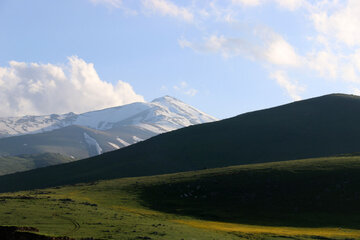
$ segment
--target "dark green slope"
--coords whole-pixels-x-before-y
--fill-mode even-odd
[[[140,197],[145,205],[153,209],[183,215],[188,215],[208,220],[233,222],[247,224],[282,226],[323,227],[340,227],[360,229],[360,156],[351,157],[334,157],[245,165],[166,175],[154,177],[156,181],[145,184],[140,183],[137,189],[140,193]]]
[[[193,126],[157,136],[145,141],[119,150],[81,161],[0,177],[0,191],[8,191],[73,183],[132,176],[150,175],[243,164],[276,161],[325,156],[347,153],[360,152],[360,97],[338,94],[334,94],[296,102],[274,108],[243,114],[236,117],[216,122]]]

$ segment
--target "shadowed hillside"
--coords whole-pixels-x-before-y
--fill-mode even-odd
[[[246,165],[169,175],[158,181],[141,187],[141,193],[139,198],[143,200],[144,205],[156,210],[182,215],[193,216],[197,218],[215,221],[274,226],[330,227],[360,228],[360,157],[355,155],[350,157],[335,157],[300,160]]]
[[[88,159],[66,164],[0,177],[0,192],[44,187],[113,178],[159,174],[243,164],[288,160],[313,157],[329,156],[338,154],[360,152],[360,97],[340,94],[333,94],[297,102],[269,109],[243,114],[226,120],[193,126],[160,135],[143,142],[112,152]]]
[[[0,226],[0,235],[2,240],[74,240],[74,239],[67,237],[53,237],[38,235],[32,232],[37,232],[39,231],[35,228],[21,227],[6,227]]]

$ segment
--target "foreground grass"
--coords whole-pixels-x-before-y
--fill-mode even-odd
[[[193,227],[176,221],[190,218],[184,218],[151,210],[141,206],[135,192],[129,191],[128,187],[135,187],[131,190],[136,190],[136,179],[124,179],[97,183],[93,185],[84,185],[72,186],[35,191],[0,194],[0,225],[7,226],[31,226],[39,229],[41,234],[55,236],[68,236],[74,238],[119,239],[233,239],[233,234],[222,231],[210,231]]]
[[[175,222],[182,223],[194,227],[203,229],[224,231],[225,232],[231,232],[239,236],[243,236],[240,234],[251,235],[254,237],[262,237],[271,235],[274,237],[290,237],[298,238],[302,237],[319,238],[319,237],[333,239],[345,239],[349,238],[358,239],[360,238],[360,231],[358,230],[337,228],[307,228],[285,227],[276,227],[262,226],[239,224],[233,224],[229,223],[208,221],[190,220],[175,220]]]
[[[56,236],[67,236],[75,238],[116,239],[258,239],[360,239],[360,232],[358,223],[359,217],[356,206],[357,198],[351,199],[359,192],[358,183],[356,176],[360,176],[360,157],[343,157],[251,165],[148,177],[119,179],[47,189],[22,192],[0,194],[0,225],[15,226],[31,226],[39,229],[41,234]],[[292,176],[305,182],[312,182],[314,186],[320,185],[312,181],[314,176],[331,177],[328,181],[322,182],[321,189],[327,184],[334,187],[327,190],[324,196],[320,194],[320,199],[326,195],[328,204],[315,202],[312,206],[306,202],[302,205],[300,200],[293,203],[301,210],[296,213],[288,210],[286,203],[282,209],[277,205],[258,206],[260,200],[250,192],[262,185],[269,187],[263,181],[267,182],[269,175],[273,179],[269,181],[277,188],[282,188],[283,177],[290,184],[294,184]],[[327,219],[322,212],[318,213],[313,209],[331,207],[333,203],[339,203],[340,211],[328,211]],[[278,190],[270,197],[277,201],[277,197],[284,197],[283,192]],[[292,193],[304,194],[303,186],[297,185]],[[346,185],[342,179],[339,184],[343,171],[348,182],[354,185]],[[264,215],[258,213],[266,208],[272,208]],[[354,208],[354,213],[341,211],[348,208]],[[238,198],[240,191],[242,196],[247,196],[245,200]],[[308,194],[318,189],[313,187]],[[285,218],[276,218],[276,213]],[[184,193],[192,195],[184,198]],[[203,199],[197,196],[208,196]],[[340,204],[348,204],[342,208]],[[350,190],[352,195],[347,195]],[[313,224],[315,219],[318,224]]]

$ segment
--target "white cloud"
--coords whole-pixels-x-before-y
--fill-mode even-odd
[[[302,57],[298,55],[292,46],[283,38],[279,35],[275,33],[266,31],[267,33],[258,34],[257,41],[252,42],[243,38],[231,38],[229,37],[213,35],[204,39],[204,42],[200,43],[193,43],[185,39],[179,39],[179,44],[182,48],[189,47],[197,52],[208,53],[216,53],[220,54],[225,58],[240,56],[244,56],[254,60],[264,61],[271,64],[281,66],[296,67],[302,65],[303,61]],[[254,37],[252,36],[248,38]]]
[[[328,37],[335,38],[339,43],[343,43],[350,47],[360,45],[360,31],[357,30],[360,24],[360,1],[356,0],[350,0],[346,1],[340,2],[336,5],[338,7],[333,11],[329,11],[328,7],[323,6],[319,8],[311,14],[311,18],[317,31],[328,36]]]
[[[194,20],[194,16],[189,9],[188,9],[184,7],[180,7],[169,1],[163,0],[142,0],[142,3],[144,7],[154,13],[159,13],[160,15],[174,17],[188,22],[192,22]]]
[[[194,96],[199,92],[195,89],[192,88],[184,92],[185,94],[190,96]]]
[[[134,16],[138,15],[138,14],[137,10],[131,8],[126,6],[127,4],[122,0],[88,0],[91,2],[95,5],[102,5],[106,6],[110,9],[114,8],[121,9],[125,15],[130,16]]]
[[[189,87],[187,82],[183,81],[181,82],[179,83],[181,84],[175,85],[174,84],[173,89],[177,91],[182,93],[183,94],[191,96],[195,96],[198,92],[198,90]]]
[[[274,2],[280,7],[288,10],[293,11],[299,8],[304,5],[305,5],[306,1],[307,0],[232,0],[232,4],[236,5],[240,5],[248,7],[252,7],[259,6],[268,2]]]
[[[232,3],[235,4],[247,6],[256,6],[260,5],[260,0],[232,0]]]
[[[350,53],[342,48],[339,48],[337,44],[331,43],[328,38],[326,41],[320,41],[322,48],[320,47],[307,53],[306,56],[306,66],[308,70],[314,70],[321,77],[327,80],[339,81],[346,82],[360,83],[360,48],[352,48]],[[315,41],[319,42],[318,40]]]
[[[0,67],[0,101],[3,105],[0,109],[0,116],[11,116],[48,114],[55,113],[63,113],[71,111],[79,113],[99,109],[121,105],[137,101],[144,101],[143,97],[135,93],[130,84],[119,80],[116,85],[104,81],[100,79],[92,63],[87,63],[82,59],[73,56],[68,58],[68,63],[65,65],[61,65],[30,63],[11,61],[8,67]]]
[[[307,55],[307,64],[310,69],[317,71],[320,75],[322,77],[334,79],[338,77],[339,63],[338,56],[331,52],[331,50],[320,50],[313,52],[309,52]]]
[[[183,48],[190,48],[198,53],[217,54],[227,59],[240,56],[258,62],[267,69],[278,69],[285,70],[290,74],[292,70],[296,69],[297,73],[302,72],[317,75],[318,79],[346,82],[346,84],[360,83],[360,32],[357,28],[360,24],[360,1],[356,0],[341,1],[337,0],[321,0],[317,1],[303,0],[253,0],[203,1],[187,1],[186,8],[182,1],[164,0],[137,0],[137,4],[131,4],[131,6],[140,7],[141,13],[166,16],[176,18],[188,22],[194,22],[197,29],[202,34],[207,34],[201,39],[190,39],[191,35],[186,38],[181,38],[177,43]],[[246,7],[259,7],[257,14],[267,14],[265,18],[270,17],[268,10],[275,11],[270,14],[277,14],[280,10],[299,11],[298,17],[304,16],[304,27],[299,27],[299,34],[304,35],[304,31],[308,31],[306,34],[312,34],[308,39],[307,43],[301,42],[303,38],[299,37],[295,43],[286,37],[286,31],[287,23],[280,28],[284,35],[277,34],[265,25],[268,23],[260,22],[262,18],[255,21],[242,15],[242,11],[247,11]],[[284,75],[277,72],[272,74],[277,83],[288,89],[298,86]],[[89,0],[96,4],[102,3],[123,9],[131,1],[121,0]],[[196,90],[191,92],[189,87],[181,88],[181,83],[174,86],[183,94],[188,93],[196,94]],[[30,91],[36,92],[41,90],[44,86],[34,82]],[[313,24],[314,32],[309,31],[309,24]],[[281,13],[274,19],[281,20]],[[291,30],[291,35],[297,34]],[[271,20],[268,24],[274,24]]]
[[[111,7],[119,8],[122,7],[122,2],[123,4],[122,0],[90,0],[93,4],[97,5],[98,4],[103,4],[108,6]]]
[[[179,39],[178,42],[179,44],[182,48],[189,47],[191,48],[193,44],[189,41],[183,38],[181,39]]]
[[[187,82],[183,81],[178,85],[174,85],[173,88],[176,90],[180,90],[184,89],[188,86]]]
[[[275,0],[276,3],[281,7],[287,9],[291,11],[293,11],[299,8],[303,5],[305,4],[305,0]]]
[[[270,74],[270,78],[271,78],[277,81],[278,85],[282,87],[292,99],[296,101],[302,99],[300,95],[300,93],[304,91],[306,89],[302,86],[298,85],[299,84],[295,81],[291,81],[285,72],[280,70]]]
[[[293,47],[284,39],[279,35],[275,35],[271,41],[268,45],[266,50],[265,55],[268,61],[273,64],[280,65],[297,66],[301,65],[302,59],[301,61],[301,57],[297,55]]]
[[[210,16],[211,18],[209,19],[213,19],[218,22],[223,22],[232,23],[236,22],[235,16],[236,17],[238,13],[237,9],[232,6],[224,6],[220,4],[219,3],[218,5],[216,1],[212,1],[205,7],[207,8],[208,16],[209,17]]]
[[[210,15],[210,13],[205,9],[200,9],[198,12],[200,16],[204,18],[208,18]]]
[[[204,41],[200,43],[194,43],[184,39],[179,40],[179,45],[184,48],[187,47],[192,49],[197,52],[202,53],[212,53],[221,54],[225,58],[227,58],[242,55],[252,58],[259,58],[262,54],[259,47],[256,46],[244,39],[240,38],[230,38],[223,36],[212,35],[212,36],[204,38]]]
[[[316,33],[315,37],[308,38],[313,45],[313,49],[306,54],[308,68],[316,71],[323,78],[342,82],[346,84],[352,83],[360,83],[360,33],[357,28],[360,24],[360,1],[353,0],[343,1],[322,1],[318,3],[314,3],[308,10],[309,18],[312,23]]]

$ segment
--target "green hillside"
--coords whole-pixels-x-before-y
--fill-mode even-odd
[[[39,229],[39,234],[46,234],[52,236],[66,236],[78,239],[84,238],[105,239],[212,239],[290,240],[339,239],[360,239],[360,207],[359,203],[360,189],[360,156],[353,156],[289,161],[247,165],[155,176],[117,179],[83,184],[22,192],[0,194],[0,225],[30,227]]]
[[[243,164],[279,161],[304,158],[327,156],[345,153],[360,152],[360,101],[360,97],[340,94],[332,94],[259,111],[244,114],[228,119],[216,122],[192,126],[157,136],[143,142],[112,152],[88,159],[57,166],[35,170],[23,173],[0,177],[0,191],[10,191],[90,181],[101,179],[112,179],[122,177],[141,176],[186,171]]]
[[[208,220],[246,224],[277,226],[328,227],[339,227],[360,229],[360,156],[342,157],[322,158],[246,165],[179,174],[174,175],[154,184],[143,187],[140,196],[146,206],[152,209],[182,215],[186,215]]]
[[[10,174],[11,173],[25,171],[32,169],[54,165],[74,161],[74,159],[62,155],[57,153],[44,153],[40,154],[24,154],[16,156],[0,156],[0,175]]]

